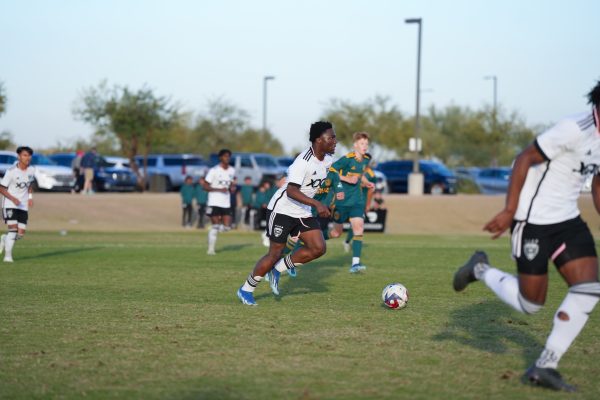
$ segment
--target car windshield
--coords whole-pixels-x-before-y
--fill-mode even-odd
[[[261,167],[267,167],[274,168],[278,166],[274,159],[274,158],[267,156],[257,156],[259,155],[255,156],[256,163]]]
[[[432,171],[437,174],[445,176],[451,176],[453,175],[451,171],[448,168],[441,164],[435,163],[434,163],[430,165]]]
[[[34,165],[41,165],[50,166],[57,165],[57,164],[46,156],[42,154],[34,154],[31,159],[31,164]]]

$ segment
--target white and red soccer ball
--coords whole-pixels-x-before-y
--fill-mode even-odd
[[[388,285],[383,289],[382,296],[383,303],[389,308],[394,309],[401,309],[407,306],[409,296],[408,291],[405,286],[399,283],[393,283]]]

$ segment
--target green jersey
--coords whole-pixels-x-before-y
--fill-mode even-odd
[[[248,185],[244,184],[241,187],[240,192],[242,201],[242,205],[246,206],[251,205],[253,201],[253,197],[254,189],[252,185]]]
[[[345,207],[350,207],[358,205],[364,205],[366,199],[363,195],[361,184],[361,179],[370,160],[367,156],[364,156],[361,161],[357,160],[355,152],[351,152],[334,162],[330,170],[336,172],[341,176],[351,177],[352,176],[357,176],[358,180],[356,184],[352,184],[341,181],[342,190],[344,193],[344,199],[336,201],[336,206]]]
[[[194,197],[194,186],[190,184],[183,184],[180,189],[180,192],[182,200],[182,204],[192,204]]]
[[[208,192],[203,188],[201,184],[196,184],[195,187],[194,191],[194,195],[196,199],[198,205],[206,205],[208,198]]]

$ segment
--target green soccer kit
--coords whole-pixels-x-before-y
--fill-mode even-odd
[[[341,181],[338,185],[344,193],[344,199],[340,200],[336,200],[335,208],[333,218],[336,223],[342,223],[347,221],[351,218],[363,218],[366,199],[363,193],[361,185],[362,177],[370,161],[368,157],[364,156],[361,161],[357,160],[355,152],[350,152],[332,164],[331,170],[338,173],[341,176],[349,177],[354,176],[358,177],[357,183],[353,184]]]

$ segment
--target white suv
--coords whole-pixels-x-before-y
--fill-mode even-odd
[[[75,183],[75,178],[71,169],[66,167],[60,166],[55,163],[43,154],[34,153],[32,157],[31,164],[37,167],[39,180],[36,180],[35,184],[38,189],[54,191],[70,191]],[[15,165],[17,161],[17,156],[16,152],[8,151],[0,151],[0,175],[4,176],[7,169]]]

